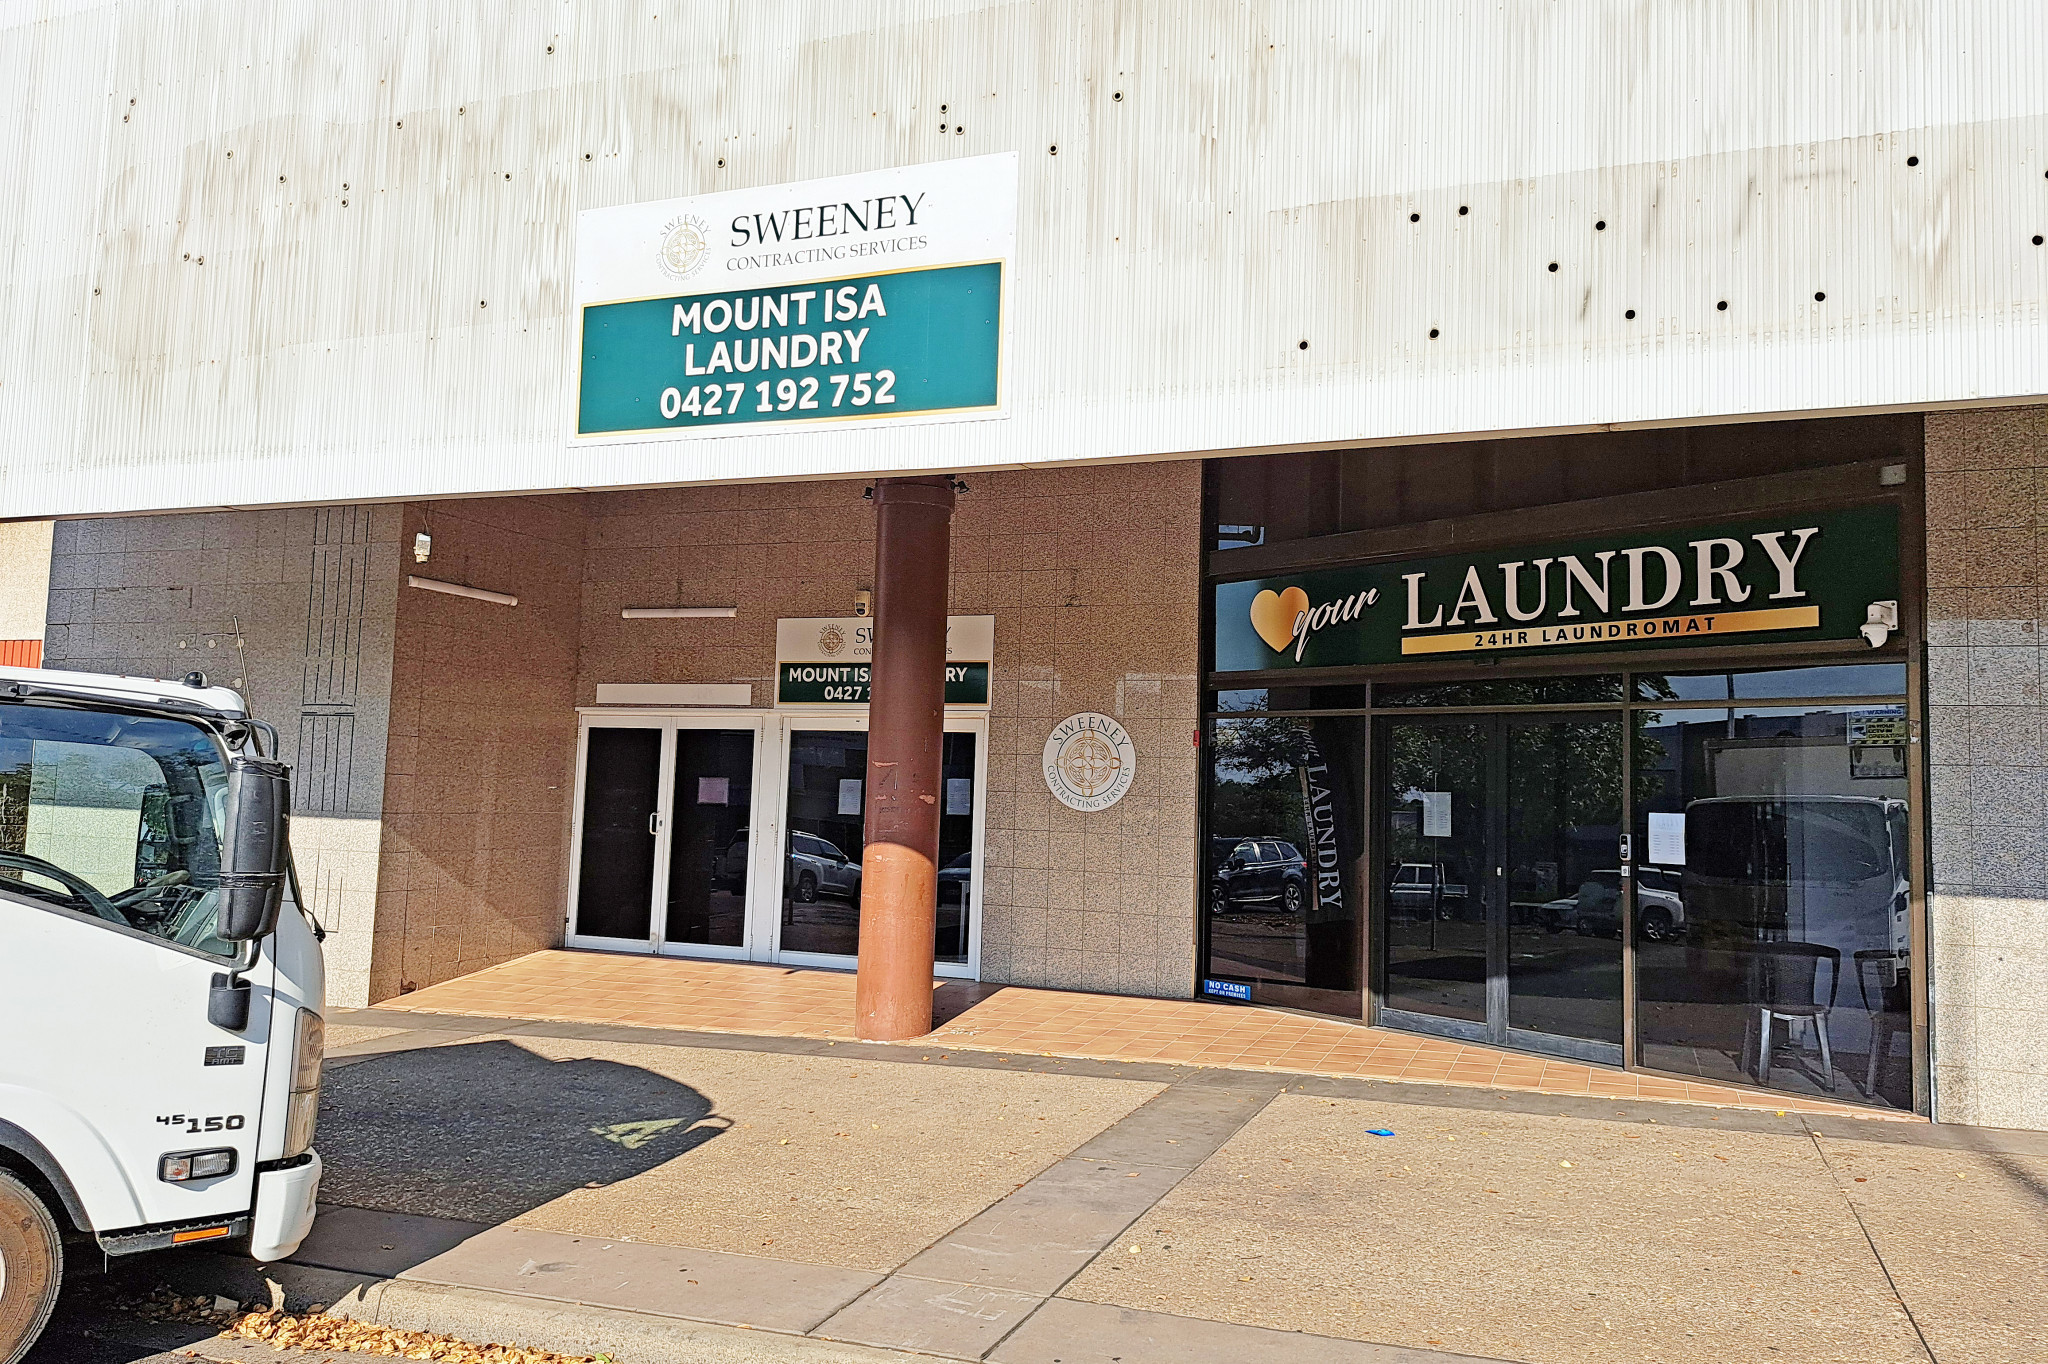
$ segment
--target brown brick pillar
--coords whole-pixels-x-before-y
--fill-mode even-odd
[[[877,480],[876,629],[872,655],[868,775],[856,1000],[856,1031],[862,1040],[891,1041],[925,1035],[932,1027],[937,852],[943,792],[942,754],[950,525],[955,500],[950,477],[922,477]]]

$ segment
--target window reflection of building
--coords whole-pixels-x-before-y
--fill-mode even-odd
[[[1647,849],[1651,815],[1683,817],[1683,860],[1648,866],[1645,873],[1676,882],[1682,920],[1663,941],[1638,932],[1639,1034],[1643,1063],[1659,1069],[1911,1107],[1911,1066],[1893,1040],[1909,1032],[1909,875],[1904,760],[1886,740],[1903,736],[1902,710],[1891,706],[1779,706],[1742,709],[1667,709],[1637,711],[1638,752],[1647,758],[1636,821]]]

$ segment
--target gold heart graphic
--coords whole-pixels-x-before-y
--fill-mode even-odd
[[[1280,593],[1267,589],[1259,592],[1250,604],[1249,617],[1256,632],[1275,652],[1284,652],[1293,640],[1295,621],[1311,607],[1307,594],[1299,586],[1291,586]]]

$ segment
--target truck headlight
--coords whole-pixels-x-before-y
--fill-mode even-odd
[[[291,1091],[289,1095],[283,1157],[288,1159],[300,1155],[311,1147],[316,1126],[322,1061],[324,1053],[324,1020],[318,1013],[303,1009],[298,1011]]]
[[[218,1149],[165,1154],[159,1161],[159,1178],[166,1182],[183,1182],[220,1177],[233,1173],[236,1163],[236,1153],[231,1147]]]

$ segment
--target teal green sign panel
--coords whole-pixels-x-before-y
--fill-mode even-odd
[[[984,263],[828,280],[773,288],[685,295],[587,306],[584,311],[577,432],[591,435],[989,409],[997,406],[1001,331],[1002,264]]]
[[[1214,670],[1224,672],[1451,661],[1483,655],[1511,658],[1573,652],[1856,639],[1875,604],[1899,599],[1897,508],[1886,504],[1686,528],[1627,531],[1573,541],[1332,569],[1220,584],[1214,590]]]
[[[777,704],[868,704],[870,700],[870,666],[866,664],[811,663],[782,662],[778,669]],[[952,705],[987,705],[989,701],[989,663],[959,663],[946,665],[945,703]]]

